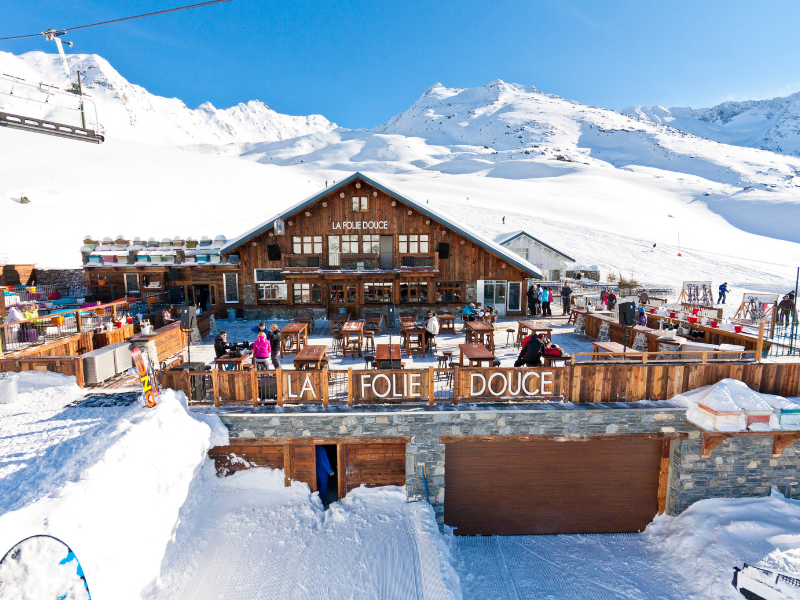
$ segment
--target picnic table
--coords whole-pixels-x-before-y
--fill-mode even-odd
[[[375,359],[378,364],[379,368],[401,368],[401,348],[399,344],[391,344],[391,353],[389,344],[376,344],[376,350]]]
[[[306,344],[294,359],[294,365],[297,370],[307,370],[313,368],[319,370],[326,366],[329,360],[327,356],[327,345],[314,345]]]
[[[349,350],[353,350],[354,352],[357,346],[359,356],[362,356],[362,352],[364,333],[364,322],[358,321],[347,321],[342,327],[340,331],[342,335],[342,352],[343,354]]]
[[[544,367],[553,367],[566,366],[570,364],[572,360],[572,356],[568,353],[564,353],[560,356],[548,355],[542,355]]]
[[[286,354],[293,354],[298,352],[307,344],[308,338],[308,323],[302,322],[294,322],[286,325],[281,331],[281,358]]]
[[[552,342],[552,329],[533,320],[524,320],[518,322],[517,342],[517,346],[519,346],[526,335],[526,334],[537,335],[543,333],[548,342]]]
[[[455,334],[455,322],[456,318],[455,315],[447,313],[440,313],[436,316],[438,316],[440,323],[440,333],[448,332]]]
[[[624,357],[613,356],[608,358],[616,360],[629,358],[632,360],[642,360],[643,356],[643,353],[632,349],[629,346],[626,350],[622,344],[615,342],[606,342],[594,341],[593,343],[592,360],[602,360],[602,354],[607,353],[623,353],[623,349],[626,356]]]
[[[406,354],[409,356],[413,353],[420,353],[424,356],[426,352],[425,343],[426,328],[424,326],[415,324],[403,324],[401,334],[405,339]]]
[[[244,369],[244,364],[253,354],[248,352],[249,353],[244,353],[239,357],[234,357],[227,353],[215,359],[218,370],[224,370],[224,366],[229,365],[233,366],[233,370],[239,371]]]
[[[485,361],[495,361],[495,356],[483,343],[466,343],[464,344],[459,344],[460,355],[459,362],[459,366],[464,366],[463,361],[464,357],[467,357],[470,366],[475,366],[474,362],[481,363]],[[482,366],[480,363],[476,366]]]
[[[466,343],[470,344],[476,341],[485,345],[493,354],[495,350],[494,339],[494,329],[491,324],[481,321],[467,321],[465,324],[466,331],[465,332]]]
[[[307,323],[309,326],[309,331],[313,332],[315,329],[315,322],[313,313],[299,313],[294,317],[294,322],[299,323]]]

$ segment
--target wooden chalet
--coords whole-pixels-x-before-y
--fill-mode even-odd
[[[344,312],[359,318],[364,310],[385,312],[391,305],[395,310],[420,313],[428,309],[458,311],[467,303],[491,304],[501,316],[526,315],[526,280],[543,278],[540,271],[512,251],[432,210],[429,205],[413,200],[360,173],[355,174],[284,211],[254,229],[230,241],[221,236],[196,242],[189,239],[127,240],[122,236],[97,241],[87,236],[82,249],[88,288],[102,301],[149,292],[169,292],[174,304],[190,303],[222,315],[232,308],[245,318],[287,318],[301,310],[321,316]]]

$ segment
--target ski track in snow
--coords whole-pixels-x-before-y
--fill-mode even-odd
[[[160,583],[145,597],[176,600],[320,598],[392,598],[414,600],[435,600],[459,597],[458,584],[446,557],[446,547],[439,536],[431,508],[423,503],[406,503],[404,488],[389,487],[376,490],[356,489],[326,512],[304,483],[283,488],[283,471],[258,470],[218,481],[209,462],[184,510],[174,543],[163,563]],[[260,481],[259,485],[243,490],[247,482]]]
[[[451,545],[465,600],[515,600],[519,599],[566,600],[608,600],[613,599],[684,600],[704,597],[689,590],[679,575],[668,567],[655,550],[640,534],[606,534],[602,535],[511,536],[453,537]]]

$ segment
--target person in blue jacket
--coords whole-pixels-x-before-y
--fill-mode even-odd
[[[475,308],[473,304],[466,304],[463,310],[462,310],[461,314],[465,316],[467,321],[474,321],[476,312]]]
[[[726,297],[728,290],[727,286],[727,282],[722,283],[718,288],[719,292],[718,300],[717,304],[725,304]]]
[[[328,477],[334,475],[325,448],[321,445],[316,445],[316,465],[318,489],[320,498],[323,503],[327,503],[327,495]]]

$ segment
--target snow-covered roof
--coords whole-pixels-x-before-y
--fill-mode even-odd
[[[535,237],[529,233],[523,230],[518,230],[507,233],[504,233],[499,235],[494,238],[495,242],[501,245],[506,244],[522,236],[526,236],[527,237],[536,243],[552,251],[570,261],[575,263],[575,259]]]
[[[543,275],[537,267],[526,261],[505,247],[464,225],[455,223],[446,216],[433,209],[427,204],[421,203],[402,194],[358,172],[356,172],[333,186],[328,187],[278,214],[254,228],[231,240],[222,248],[221,252],[226,253],[231,252],[254,237],[268,231],[277,219],[285,220],[294,214],[313,204],[325,196],[357,179],[360,179],[404,203],[414,208],[423,214],[443,224],[494,254],[501,256],[511,264],[538,279],[543,279]]]

